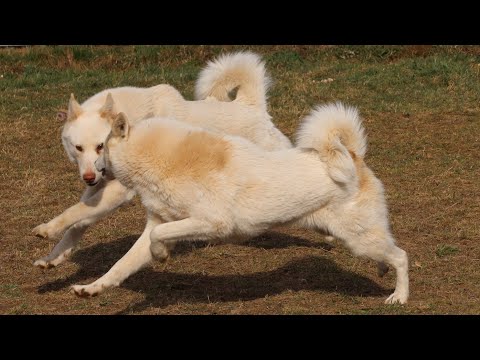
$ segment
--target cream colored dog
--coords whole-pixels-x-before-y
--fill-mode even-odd
[[[81,177],[88,186],[79,203],[71,207],[49,222],[38,226],[33,231],[35,235],[47,238],[55,238],[67,230],[62,239],[48,256],[35,261],[34,265],[43,268],[54,267],[65,261],[78,244],[89,225],[93,224],[133,198],[135,192],[126,188],[115,179],[105,179],[95,168],[94,164],[103,151],[105,140],[111,130],[111,123],[119,112],[125,113],[133,124],[151,116],[163,116],[170,117],[215,131],[245,137],[266,150],[277,150],[291,147],[291,143],[273,124],[267,111],[266,94],[269,84],[264,65],[259,56],[248,52],[241,52],[223,56],[207,65],[201,73],[196,88],[197,101],[186,101],[176,89],[168,85],[160,85],[149,88],[124,87],[105,90],[90,98],[81,105],[71,96],[67,113],[60,115],[67,119],[62,133],[62,142],[71,161],[78,164]]]
[[[139,239],[128,253],[101,278],[89,285],[74,285],[73,290],[78,296],[93,296],[112,286],[117,286],[129,276],[148,263],[152,258],[165,259],[169,256],[169,248],[179,241],[206,240],[213,242],[235,241],[261,234],[275,225],[289,223],[328,233],[341,240],[354,254],[377,260],[380,276],[388,270],[387,263],[395,268],[397,275],[396,290],[387,298],[386,303],[406,303],[409,293],[407,253],[396,246],[389,228],[388,215],[382,185],[363,161],[366,150],[366,139],[357,110],[338,103],[319,107],[304,120],[297,137],[297,148],[272,152],[268,152],[243,138],[219,134],[167,118],[152,118],[131,126],[123,113],[115,119],[104,151],[96,163],[97,170],[113,174],[122,184],[138,193],[148,211],[148,222],[144,233],[149,235]]]

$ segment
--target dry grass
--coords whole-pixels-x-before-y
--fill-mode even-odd
[[[0,167],[2,224],[0,228],[0,314],[379,314],[480,314],[480,184],[478,180],[480,168],[480,47],[366,47],[306,46],[226,47],[200,46],[130,47],[42,47],[0,50]],[[79,299],[69,292],[69,285],[88,283],[105,273],[130,247],[142,231],[144,212],[138,201],[122,209],[87,232],[81,247],[68,262],[56,269],[42,270],[33,267],[33,261],[49,252],[58,240],[43,240],[33,237],[30,232],[33,227],[50,219],[76,202],[83,188],[74,165],[69,163],[60,142],[61,123],[55,122],[55,111],[64,107],[71,91],[82,101],[104,88],[122,85],[148,86],[164,82],[174,85],[188,98],[192,97],[194,80],[201,66],[219,52],[249,48],[264,55],[275,83],[270,96],[271,113],[281,130],[292,137],[300,119],[314,104],[330,100],[343,100],[361,107],[369,138],[367,162],[385,184],[393,231],[400,246],[408,252],[410,259],[411,298],[407,306],[384,306],[383,301],[394,288],[394,273],[378,279],[374,262],[353,257],[338,244],[326,244],[321,236],[309,231],[279,228],[244,246],[229,245],[211,246],[201,243],[181,244],[166,265],[156,264],[132,276],[120,287],[92,299]]]

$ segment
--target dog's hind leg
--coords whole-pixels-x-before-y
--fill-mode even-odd
[[[385,302],[385,303],[389,304],[393,304],[398,303],[403,304],[407,302],[409,294],[408,264],[408,258],[406,252],[398,247],[394,245],[388,248],[384,255],[385,262],[391,265],[395,268],[397,276],[395,292],[389,296]]]
[[[389,304],[399,303],[403,304],[407,302],[409,294],[408,263],[408,258],[405,251],[396,246],[393,238],[387,229],[369,229],[359,225],[363,230],[356,233],[350,231],[346,232],[342,231],[337,235],[344,243],[355,255],[367,257],[377,262],[378,275],[382,276],[389,270],[387,265],[391,265],[396,271],[396,285],[394,293],[389,296],[385,302]]]
[[[372,216],[342,216],[324,211],[313,214],[300,221],[299,225],[323,231],[328,228],[329,233],[342,242],[355,255],[369,258],[377,262],[377,269],[380,276],[384,275],[388,270],[388,265],[392,266],[396,271],[397,278],[395,292],[389,296],[385,302],[390,304],[397,303],[403,304],[407,302],[409,294],[408,263],[408,258],[406,252],[395,245],[394,239],[386,225],[387,221],[372,221]]]
[[[132,247],[105,275],[88,285],[76,285],[72,286],[72,289],[75,294],[82,297],[95,296],[99,294],[109,287],[119,286],[125,279],[145,266],[152,260],[152,255],[150,249],[150,234],[155,226],[156,226],[162,222],[160,219],[148,213],[148,218],[146,226],[142,234]]]
[[[78,244],[88,227],[109,214],[126,202],[130,201],[134,195],[132,191],[127,189],[116,180],[106,182],[105,186],[98,188],[88,188],[83,195],[80,202],[68,209],[63,213],[48,223],[40,225],[33,230],[37,236],[46,237],[54,237],[68,228],[61,241],[57,244],[49,255],[34,262],[35,266],[43,268],[49,268],[57,266],[67,259]]]

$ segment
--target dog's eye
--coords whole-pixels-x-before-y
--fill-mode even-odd
[[[80,152],[84,151],[83,150],[82,146],[78,145],[77,144],[76,149]]]
[[[103,143],[99,145],[98,145],[96,149],[97,153],[98,153],[102,150],[104,146]]]

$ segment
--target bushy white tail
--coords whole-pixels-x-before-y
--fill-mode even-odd
[[[350,183],[357,178],[357,173],[355,163],[356,157],[363,158],[365,155],[367,146],[365,133],[358,112],[356,108],[343,105],[342,103],[337,103],[333,104],[328,104],[316,107],[303,121],[300,128],[297,133],[297,147],[306,148],[312,148],[318,151],[323,160],[327,163],[330,175],[333,180],[342,183]]]
[[[203,100],[210,96],[222,101],[231,101],[233,91],[237,90],[235,101],[241,102],[250,105],[266,107],[266,96],[270,83],[270,78],[266,75],[265,65],[260,56],[251,52],[239,52],[235,53],[223,55],[216,59],[209,62],[205,68],[201,71],[195,87],[195,96],[196,100]]]

